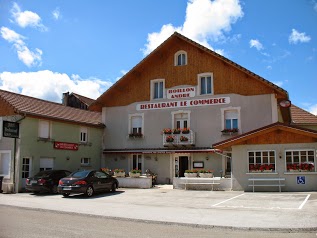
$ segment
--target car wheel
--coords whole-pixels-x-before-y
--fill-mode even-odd
[[[51,193],[56,194],[58,193],[57,186],[58,185],[53,185],[53,187],[51,189]]]
[[[63,197],[69,197],[70,193],[63,193],[63,195],[62,193]]]
[[[115,183],[113,183],[111,188],[111,192],[115,192],[117,187]]]
[[[94,192],[94,190],[92,186],[89,186],[86,191],[86,194],[84,194],[88,197],[89,197],[93,196]]]

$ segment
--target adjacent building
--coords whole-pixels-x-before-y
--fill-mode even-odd
[[[99,169],[102,152],[102,137],[104,125],[101,121],[101,113],[84,110],[66,106],[61,104],[38,99],[2,90],[0,90],[0,176],[4,177],[2,185],[3,191],[8,193],[23,191],[26,178],[36,173],[41,170],[56,169],[66,169],[72,171],[83,169],[92,168]]]

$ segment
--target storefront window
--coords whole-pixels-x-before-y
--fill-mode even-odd
[[[271,172],[275,171],[275,151],[250,151],[248,152],[249,168],[249,172]]]

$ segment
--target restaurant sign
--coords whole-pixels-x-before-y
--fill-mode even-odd
[[[230,102],[230,97],[218,97],[220,98],[215,98],[195,99],[187,100],[175,101],[161,102],[151,103],[147,103],[137,104],[136,106],[136,110],[147,110],[164,109],[181,108],[186,107],[207,106],[225,104],[229,104]]]
[[[185,87],[183,88],[171,89],[167,89],[167,98],[170,99],[187,98],[191,97],[195,97],[195,87]]]
[[[15,122],[5,121],[3,121],[3,137],[18,138],[19,138],[19,123]]]
[[[78,150],[78,144],[76,143],[60,142],[55,141],[54,144],[54,149],[69,150]]]

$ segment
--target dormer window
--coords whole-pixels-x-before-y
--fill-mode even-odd
[[[184,51],[179,51],[175,54],[174,61],[174,65],[177,66],[187,65],[187,53]]]

